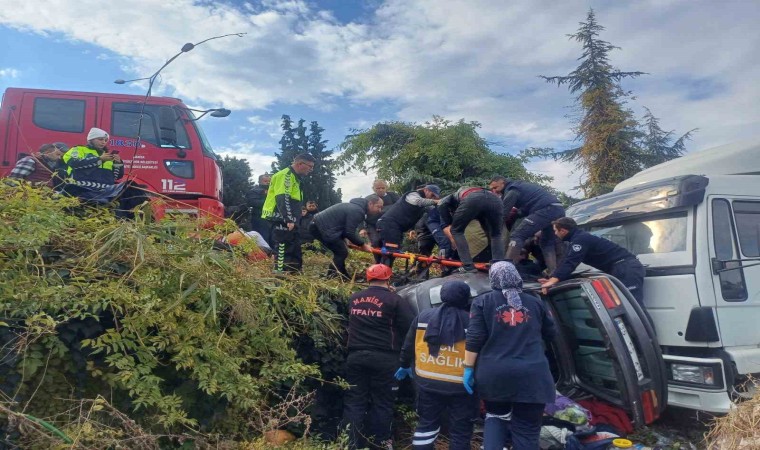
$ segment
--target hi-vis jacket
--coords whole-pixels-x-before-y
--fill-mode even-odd
[[[267,195],[262,210],[262,218],[277,222],[292,223],[297,224],[298,220],[301,216],[301,205],[303,197],[299,176],[289,166],[272,175]]]
[[[430,319],[436,310],[429,309],[420,313],[411,325],[401,350],[400,363],[401,367],[409,367],[414,366],[415,375],[414,380],[419,388],[428,391],[444,394],[461,394],[465,393],[463,382],[465,347],[465,339],[455,342],[453,346],[441,345],[437,357],[430,355],[428,348],[428,343],[423,339]],[[469,311],[461,309],[457,310],[466,327],[469,320]]]
[[[104,189],[115,184],[115,181],[123,176],[124,170],[123,164],[110,161],[101,161],[100,158],[104,151],[86,146],[77,146],[70,148],[61,158],[66,165],[67,174],[73,178],[77,185],[84,187],[96,189]]]

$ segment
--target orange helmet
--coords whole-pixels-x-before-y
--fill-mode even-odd
[[[383,264],[374,264],[366,270],[366,281],[379,280],[388,280],[392,276],[392,272],[391,268]]]

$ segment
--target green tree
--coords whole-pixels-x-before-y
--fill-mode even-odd
[[[300,153],[297,148],[295,132],[293,128],[293,123],[289,115],[283,115],[281,119],[282,119],[281,129],[283,130],[283,135],[279,142],[280,146],[280,151],[275,153],[276,161],[272,163],[272,169],[274,173],[290,165],[296,155]]]
[[[245,195],[251,189],[253,185],[251,181],[252,172],[247,160],[235,157],[226,156],[220,161],[223,177],[223,196],[224,204],[228,206],[236,206],[245,204]]]
[[[485,183],[489,177],[495,174],[545,183],[550,178],[532,175],[523,167],[526,158],[493,152],[489,147],[489,143],[478,134],[479,123],[461,120],[453,122],[435,115],[431,121],[420,124],[394,121],[379,123],[368,129],[358,130],[346,137],[340,148],[344,151],[337,160],[343,170],[355,169],[365,173],[370,170],[376,170],[379,177],[388,180],[395,188],[404,190],[420,182],[434,181],[446,186],[467,183]]]
[[[330,159],[333,152],[326,149],[327,141],[322,138],[322,134],[325,130],[315,121],[311,121],[309,129],[309,133],[307,139],[307,153],[311,154],[315,159],[315,165],[311,175],[304,180],[304,190],[307,200],[312,200],[317,202],[320,209],[324,209],[341,201],[341,194],[335,190],[336,178],[334,174],[334,162]]]
[[[324,130],[316,121],[312,121],[307,129],[305,119],[299,119],[297,126],[293,128],[293,122],[289,115],[282,115],[282,127],[283,135],[280,141],[280,152],[275,154],[277,161],[272,164],[273,171],[277,171],[289,166],[297,154],[307,153],[315,157],[315,166],[311,174],[303,179],[302,184],[305,199],[316,201],[321,210],[341,201],[342,193],[335,189],[336,180],[334,172],[334,162],[331,158],[333,152],[326,149],[326,141],[321,137]]]
[[[582,142],[581,146],[570,150],[553,154],[554,158],[575,163],[585,176],[585,180],[580,187],[587,196],[595,196],[611,191],[616,184],[638,172],[641,168],[637,143],[641,135],[632,111],[626,105],[626,101],[630,96],[630,92],[624,91],[620,83],[624,78],[635,78],[645,73],[637,71],[625,72],[617,70],[609,63],[609,52],[618,48],[598,37],[604,27],[597,22],[593,9],[589,9],[586,22],[581,22],[578,31],[568,37],[582,44],[583,50],[579,66],[566,76],[542,76],[547,82],[555,83],[559,86],[566,85],[571,93],[577,93],[576,102],[583,114],[576,127],[577,140]]]
[[[660,126],[658,117],[657,119],[648,108],[644,108],[646,112],[643,118],[643,129],[640,144],[640,159],[642,168],[647,168],[679,157],[683,155],[685,151],[685,142],[690,139],[692,134],[697,129],[692,129],[673,141],[674,135],[674,131],[665,131]]]

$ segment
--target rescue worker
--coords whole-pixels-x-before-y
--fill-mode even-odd
[[[519,210],[524,219],[511,234],[506,258],[516,263],[519,261],[521,251],[525,242],[537,232],[542,231],[539,244],[549,271],[553,271],[557,265],[557,258],[555,246],[555,237],[551,222],[565,215],[564,207],[558,199],[544,188],[535,184],[522,181],[511,180],[501,176],[494,176],[489,183],[490,190],[501,197],[505,216],[515,207]]]
[[[370,285],[367,289],[353,294],[348,301],[349,314],[348,325],[348,355],[346,361],[346,379],[350,386],[344,397],[343,426],[347,428],[350,449],[365,448],[364,436],[373,448],[391,448],[391,425],[393,421],[394,390],[396,382],[394,374],[398,366],[398,357],[403,339],[414,317],[412,305],[390,290],[389,280],[392,274],[390,267],[376,263],[367,269],[366,278]]]
[[[396,252],[400,251],[405,232],[413,228],[425,211],[426,207],[436,205],[440,196],[440,189],[437,185],[429,184],[420,189],[406,193],[384,213],[377,223],[377,228],[380,233],[383,249],[389,252]],[[384,255],[382,259],[382,263],[392,267],[393,261],[392,257]]]
[[[246,197],[247,204],[250,210],[250,217],[251,221],[250,226],[252,231],[257,231],[271,247],[272,242],[271,239],[272,223],[262,217],[262,212],[268,191],[271,180],[271,174],[265,173],[258,177],[258,185],[251,188]]]
[[[298,224],[300,241],[302,246],[307,245],[307,248],[313,247],[310,245],[316,238],[310,230],[310,225],[313,221],[315,216],[319,212],[317,203],[314,201],[308,201],[302,209]]]
[[[117,151],[112,151],[107,147],[109,135],[105,130],[94,127],[88,131],[86,146],[76,146],[71,148],[62,156],[62,160],[66,167],[67,182],[62,185],[62,191],[69,195],[75,196],[87,202],[104,205],[118,200],[119,206],[116,212],[116,216],[122,218],[134,218],[133,209],[148,200],[144,187],[130,181],[116,183],[124,174],[124,165]]]
[[[67,165],[66,174],[73,179],[76,186],[83,189],[101,192],[108,197],[117,181],[124,175],[124,166],[118,152],[110,152],[107,147],[109,135],[106,131],[93,127],[87,134],[87,145],[71,147],[63,156],[62,160]]]
[[[556,397],[554,382],[544,350],[544,341],[549,342],[554,338],[556,331],[553,320],[539,298],[522,292],[522,280],[514,265],[507,261],[497,261],[490,266],[489,275],[492,290],[475,298],[472,303],[467,333],[463,381],[465,389],[472,394],[475,389],[485,405],[484,450],[503,450],[511,430],[512,450],[535,450],[539,448],[539,438],[545,404],[554,401]]]
[[[58,171],[63,167],[62,156],[70,149],[67,145],[61,142],[57,142],[52,144],[44,144],[39,148],[38,153],[21,158],[16,164],[9,175],[9,178],[20,179],[24,179],[29,182],[36,185],[47,185],[50,187],[56,187],[62,181],[58,175]]]
[[[556,235],[569,243],[566,255],[549,279],[538,279],[545,294],[552,285],[570,278],[573,272],[580,263],[586,264],[615,277],[622,282],[631,293],[639,304],[643,306],[643,284],[646,271],[644,267],[633,253],[613,242],[604,238],[596,236],[578,228],[576,223],[572,218],[564,217],[554,221],[553,225]]]
[[[432,450],[440,431],[442,412],[447,411],[449,428],[449,450],[469,450],[473,429],[472,421],[478,413],[478,398],[467,393],[462,384],[465,340],[469,317],[470,288],[465,282],[457,280],[444,283],[440,289],[441,307],[423,310],[412,323],[401,351],[400,366],[395,376],[400,380],[412,375],[412,369],[418,394],[416,409],[419,418],[412,443],[415,450]]]
[[[367,215],[371,213],[378,213],[382,207],[382,200],[374,194],[366,198],[355,198],[346,203],[341,203],[334,205],[315,215],[313,220],[309,225],[310,235],[321,242],[323,246],[333,253],[333,261],[327,272],[328,277],[339,275],[346,280],[350,279],[345,263],[348,256],[348,249],[344,240],[349,241],[355,245],[363,247],[365,251],[371,252],[371,247],[358,236],[357,231]]]
[[[261,217],[271,222],[272,226],[271,242],[274,253],[274,269],[276,273],[291,272],[300,272],[302,265],[302,256],[299,233],[297,227],[300,216],[303,197],[301,186],[301,178],[308,175],[314,168],[315,160],[313,156],[305,153],[296,156],[290,166],[279,171],[271,177],[270,184],[262,211]]]
[[[503,214],[501,201],[498,196],[483,188],[477,187],[462,187],[455,192],[443,198],[439,203],[438,208],[444,233],[449,237],[452,247],[457,250],[462,266],[459,271],[466,272],[476,272],[473,260],[464,232],[469,223],[473,220],[478,221],[488,237],[492,254],[492,259],[499,260],[504,258],[505,245],[502,231],[503,223]]]
[[[383,200],[383,210],[378,214],[368,215],[365,228],[361,230],[360,235],[363,238],[368,238],[372,247],[381,248],[382,242],[379,231],[377,229],[377,222],[382,215],[395,203],[400,199],[400,195],[396,192],[388,191],[387,181],[380,179],[375,179],[372,186],[373,194],[370,195],[376,195]],[[374,255],[376,264],[381,261],[381,255]]]

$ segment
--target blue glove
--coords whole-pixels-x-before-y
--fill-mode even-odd
[[[413,379],[413,374],[411,368],[406,368],[400,367],[395,373],[394,377],[398,380],[402,380],[406,378],[408,376]]]
[[[464,369],[463,381],[464,387],[467,392],[472,395],[474,392],[473,388],[474,384],[474,368],[468,367]]]

